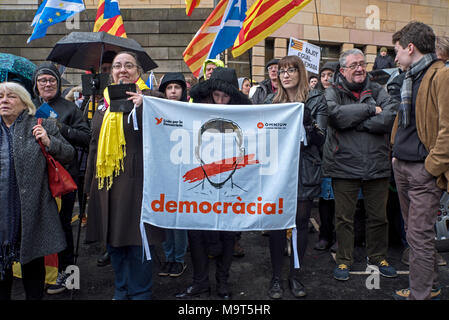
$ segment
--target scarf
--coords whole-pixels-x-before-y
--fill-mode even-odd
[[[399,106],[398,115],[398,126],[401,128],[407,128],[410,123],[410,118],[412,103],[412,95],[413,81],[420,77],[421,73],[426,69],[437,59],[435,53],[431,53],[423,56],[423,58],[416,62],[411,65],[407,71],[405,77],[401,90],[401,102]]]
[[[108,87],[103,92],[106,109],[99,135],[96,168],[96,177],[98,180],[98,189],[103,189],[105,182],[108,191],[111,188],[114,176],[118,176],[124,169],[124,159],[126,155],[126,144],[123,123],[123,112],[110,112],[109,106],[110,100],[108,92]],[[136,83],[140,90],[145,90],[150,89],[140,77]]]
[[[18,189],[14,166],[13,133],[14,125],[8,128],[0,118],[0,181],[1,189],[7,191],[0,194],[0,203],[2,203],[2,210],[0,210],[0,280],[4,280],[5,271],[11,268],[13,262],[19,260],[20,242],[20,217],[21,213],[20,206],[19,189]]]

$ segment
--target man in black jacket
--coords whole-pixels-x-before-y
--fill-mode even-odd
[[[36,97],[33,101],[38,109],[44,103],[48,103],[58,116],[54,119],[62,135],[73,147],[87,150],[90,140],[90,129],[88,123],[83,119],[83,115],[81,111],[74,103],[64,99],[61,95],[61,77],[57,68],[51,63],[45,62],[37,68],[33,77],[33,90]],[[65,269],[70,265],[74,263],[74,250],[73,237],[71,225],[72,214],[76,196],[76,191],[61,197],[61,202],[60,219],[66,236],[67,248],[58,254],[58,277],[56,283],[48,288],[47,293],[52,294],[57,294],[66,290],[65,283],[66,278]],[[70,173],[75,181],[78,181],[79,169],[78,157],[76,155],[71,163],[65,167]]]
[[[332,186],[334,191],[336,224],[336,235],[338,246],[336,257],[337,266],[334,271],[334,277],[338,280],[349,280],[349,267],[353,264],[354,228],[353,222],[357,199],[361,187],[367,216],[366,227],[366,237],[367,265],[378,267],[381,275],[388,277],[397,277],[396,270],[387,263],[386,256],[388,245],[388,225],[386,213],[386,207],[390,174],[389,145],[388,137],[392,127],[398,103],[392,99],[380,85],[372,82],[367,77],[365,56],[359,49],[351,49],[344,52],[340,58],[340,68],[337,68],[332,86],[325,91],[329,114],[329,121],[328,132],[323,152],[323,167],[324,175],[332,178]]]

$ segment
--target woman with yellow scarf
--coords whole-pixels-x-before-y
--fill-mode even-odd
[[[143,259],[142,239],[141,235],[140,222],[143,182],[143,167],[142,134],[140,129],[136,130],[133,121],[128,121],[129,113],[111,112],[109,107],[110,103],[107,87],[103,94],[105,103],[96,111],[92,120],[92,136],[86,173],[86,189],[89,194],[89,207],[93,208],[94,214],[89,214],[87,237],[87,241],[100,241],[104,243],[111,258],[111,262],[115,275],[115,290],[113,298],[117,300],[132,299],[152,299],[152,260]],[[125,84],[136,83],[136,92],[128,92],[129,98],[135,106],[137,128],[142,128],[141,121],[141,116],[143,104],[143,94],[161,96],[155,91],[150,90],[141,78],[142,69],[134,52],[121,52],[116,55],[112,63],[111,77],[113,84],[121,83]],[[150,245],[156,241],[162,241],[164,233],[161,229],[146,225],[146,232]]]

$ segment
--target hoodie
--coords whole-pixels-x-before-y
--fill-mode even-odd
[[[176,83],[180,85],[181,85],[183,91],[182,94],[180,101],[188,102],[187,101],[187,87],[184,75],[182,73],[178,72],[167,72],[163,77],[159,86],[159,91],[165,95],[165,91],[167,86],[171,83]]]

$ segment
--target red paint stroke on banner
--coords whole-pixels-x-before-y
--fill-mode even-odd
[[[234,163],[237,159],[237,157],[232,157],[234,158],[229,158],[220,160],[209,164],[204,165],[203,167],[209,177],[225,172],[234,170]],[[203,170],[201,166],[190,170],[183,176],[185,182],[191,183],[203,180],[205,177]],[[242,161],[237,164],[236,169],[240,169],[248,165],[257,164],[260,162],[254,159],[255,154],[250,154],[244,156]]]

